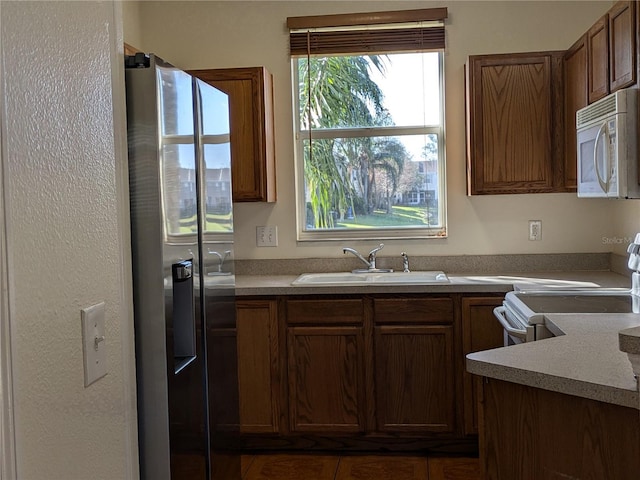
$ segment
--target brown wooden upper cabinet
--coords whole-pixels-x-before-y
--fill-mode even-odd
[[[634,1],[619,1],[587,31],[588,74],[589,104],[617,90],[634,84],[636,79],[636,6]]]
[[[565,52],[563,61],[565,89],[564,100],[564,110],[565,134],[563,171],[564,183],[567,190],[576,191],[577,187],[577,153],[576,130],[576,112],[589,104],[588,92],[587,69],[587,35],[586,33]]]
[[[532,53],[501,54],[469,56],[466,72],[467,146],[467,171],[468,195],[484,194],[538,193],[564,191],[564,180],[561,166],[564,147],[563,111],[562,104],[563,85],[562,58],[565,52],[536,52]]]
[[[636,39],[637,23],[635,2],[619,1],[566,51],[563,58],[564,76],[564,125],[565,129],[564,152],[564,160],[561,167],[566,191],[575,191],[577,186],[576,177],[577,163],[576,140],[576,111],[616,90],[636,84]]]
[[[276,202],[275,153],[273,110],[273,85],[272,76],[265,67],[194,70],[188,72],[229,95],[233,202]]]
[[[588,75],[589,102],[591,103],[607,95],[609,91],[608,32],[609,26],[607,13],[587,31]]]
[[[609,72],[610,92],[636,84],[636,51],[637,47],[636,40],[636,1],[622,1],[616,3],[609,12]]]
[[[139,49],[126,43],[124,43],[124,55],[130,55],[128,56],[134,55],[140,51]]]

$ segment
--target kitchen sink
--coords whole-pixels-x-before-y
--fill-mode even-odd
[[[447,275],[442,271],[417,271],[413,272],[364,273],[339,272],[335,273],[308,273],[300,275],[296,280],[291,283],[295,286],[334,286],[357,285],[406,285],[437,284],[450,283]]]

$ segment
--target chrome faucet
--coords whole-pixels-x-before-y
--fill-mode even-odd
[[[224,253],[222,254],[216,251],[209,249],[208,250],[209,254],[217,256],[219,260],[218,266],[216,272],[210,272],[209,275],[216,275],[223,274],[223,266],[225,261],[229,256],[231,252],[230,250],[224,251]]]
[[[367,267],[366,271],[373,272],[375,271],[380,272],[390,272],[393,270],[387,269],[378,269],[376,266],[376,256],[377,252],[381,250],[385,245],[381,243],[379,246],[370,251],[367,259],[353,248],[345,247],[343,249],[344,254],[348,253],[352,254],[362,261]],[[364,270],[354,270],[354,272],[361,272]]]
[[[358,252],[355,249],[347,247],[343,247],[343,254],[350,253],[357,257],[358,258],[369,268],[371,268],[371,266],[370,262],[366,259]]]
[[[407,252],[402,252],[401,254],[403,261],[403,271],[404,273],[408,273],[410,272],[409,265],[409,259],[407,254],[405,253]]]

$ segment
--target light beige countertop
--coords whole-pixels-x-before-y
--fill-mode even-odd
[[[640,355],[640,326],[623,330],[619,332],[619,336],[620,350],[629,354],[636,355]]]
[[[467,355],[467,370],[474,374],[619,405],[639,409],[640,405],[637,382],[626,354],[619,350],[618,331],[640,325],[640,314],[545,314],[545,324],[558,337],[475,353]]]
[[[629,288],[629,278],[609,271],[577,271],[575,272],[548,272],[476,275],[472,274],[448,274],[451,283],[443,284],[409,285],[384,285],[314,286],[293,286],[292,283],[299,275],[236,275],[236,296],[304,295],[329,294],[398,293],[503,293],[516,289],[565,288],[595,288],[599,287],[620,288]]]
[[[634,372],[637,378],[640,378],[640,326],[633,327],[622,330],[618,333],[619,349],[626,354]]]

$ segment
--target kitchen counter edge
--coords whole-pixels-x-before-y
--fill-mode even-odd
[[[373,285],[322,286],[318,285],[308,286],[293,286],[292,283],[299,275],[236,275],[236,296],[312,295],[325,294],[329,295],[342,294],[419,293],[505,293],[514,289],[565,288],[595,288],[602,287],[629,288],[629,279],[622,275],[608,271],[579,271],[575,272],[547,272],[479,275],[473,274],[449,274],[450,283],[442,284],[400,285]]]
[[[632,408],[640,410],[640,401],[637,382],[626,354],[619,349],[618,331],[640,326],[640,314],[624,314],[550,314],[545,316],[547,326],[558,336],[548,339],[473,353],[467,355],[466,366],[470,373],[482,376]]]

